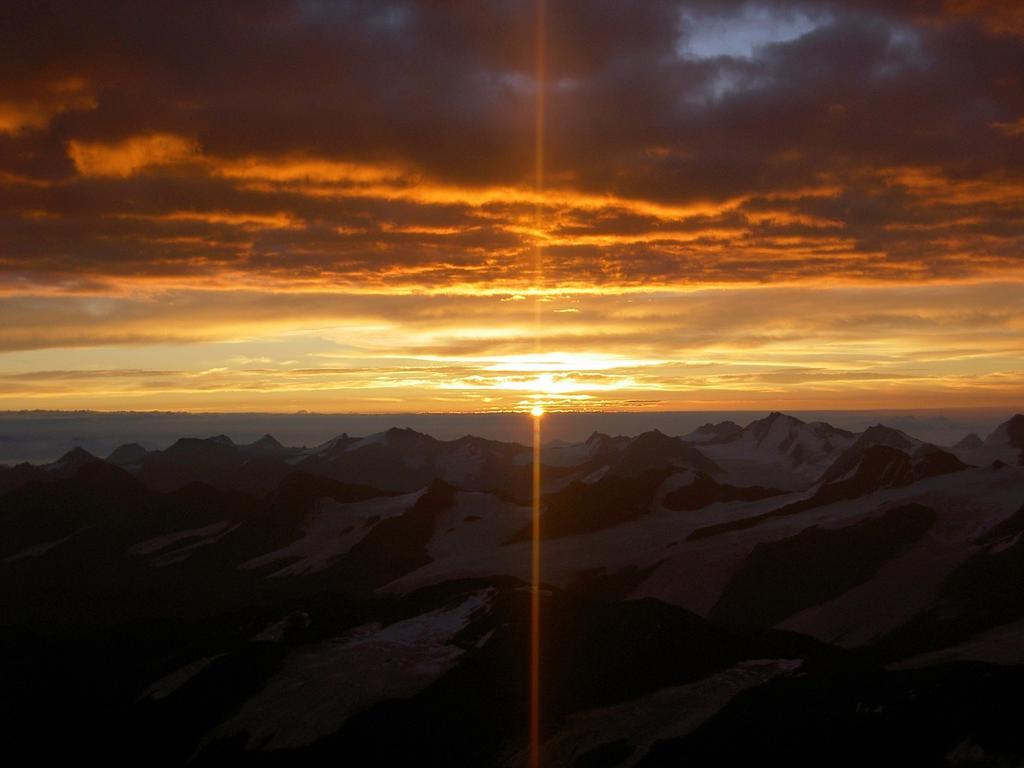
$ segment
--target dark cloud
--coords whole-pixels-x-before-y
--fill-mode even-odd
[[[6,285],[161,276],[202,280],[245,271],[279,281],[293,279],[437,286],[530,282],[533,246],[534,3],[530,2],[309,2],[119,3],[8,2],[0,16],[0,281]],[[1024,137],[1014,128],[1024,116],[1024,36],[1017,4],[976,0],[905,2],[631,2],[550,0],[547,15],[547,178],[556,195],[543,204],[549,281],[619,283],[813,279],[825,275],[891,280],[997,275],[1019,269],[1024,237]]]

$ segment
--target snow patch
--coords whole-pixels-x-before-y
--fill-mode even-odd
[[[213,656],[201,658],[174,671],[151,685],[138,697],[137,702],[146,699],[157,701],[166,698],[184,686],[210,664],[217,659],[228,654],[219,654]]]
[[[207,743],[245,733],[247,750],[273,750],[303,747],[334,732],[354,713],[380,701],[414,696],[454,666],[465,650],[450,643],[454,636],[468,625],[475,613],[489,607],[495,590],[487,589],[468,595],[458,604],[383,626],[378,623],[364,625],[342,636],[291,654],[262,690],[244,704],[240,711],[207,737]]]
[[[28,558],[36,558],[46,554],[47,552],[69,540],[73,534],[60,539],[39,543],[6,558],[0,562],[5,564]]]
[[[207,526],[183,530],[145,540],[130,547],[128,553],[132,555],[145,556],[157,553],[179,542],[191,540],[205,539],[221,532],[229,525],[229,521],[222,521]]]
[[[690,684],[667,688],[625,703],[576,713],[567,718],[558,731],[544,741],[541,752],[541,765],[572,765],[576,757],[603,744],[620,740],[630,741],[635,747],[633,753],[617,766],[633,766],[640,762],[656,742],[683,737],[716,714],[738,694],[745,690],[765,683],[777,677],[795,672],[803,663],[798,659],[761,660],[746,661]],[[518,766],[526,764],[526,753],[522,751],[513,756],[505,765]]]
[[[263,554],[242,564],[241,569],[255,569],[283,561],[295,561],[273,573],[269,577],[306,575],[324,570],[364,538],[378,521],[400,515],[413,506],[426,491],[421,490],[414,493],[395,497],[379,497],[359,502],[341,503],[327,499],[321,501],[302,527],[299,538],[282,548]]]

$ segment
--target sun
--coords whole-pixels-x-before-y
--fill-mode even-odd
[[[540,405],[534,405],[530,411],[531,415],[538,418],[544,415],[544,408]]]

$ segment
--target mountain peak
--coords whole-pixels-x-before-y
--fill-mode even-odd
[[[774,422],[780,420],[797,424],[803,424],[803,421],[793,416],[778,411],[774,411],[760,421]]]
[[[803,426],[804,422],[796,418],[774,410],[768,416],[751,422],[742,431],[752,436],[755,446],[760,446],[767,441],[770,444],[784,442],[788,444],[787,437],[792,434],[794,428]]]
[[[180,438],[162,452],[166,454],[185,454],[197,451],[204,453],[225,453],[229,449],[236,448],[235,443],[225,436],[221,435],[214,437],[206,438],[184,437]]]
[[[251,453],[264,454],[275,454],[286,450],[285,448],[278,440],[268,433],[244,447],[245,450]]]
[[[416,444],[431,444],[436,442],[435,438],[420,432],[410,427],[398,428],[400,427],[391,427],[383,435],[387,443],[401,447],[407,447]]]
[[[656,428],[642,433],[633,438],[631,442],[631,446],[636,446],[640,445],[645,446],[664,445],[678,442],[678,438],[668,436]]]
[[[61,457],[56,463],[60,464],[85,461],[95,461],[99,459],[88,451],[80,447],[76,446],[65,453]]]
[[[972,432],[964,437],[951,447],[955,450],[972,450],[981,447],[983,443],[982,439],[977,434]]]
[[[67,476],[74,473],[79,469],[89,464],[100,462],[98,458],[84,449],[77,446],[68,451],[55,462],[45,466],[45,469],[58,475]]]
[[[382,434],[388,442],[393,442],[398,441],[404,444],[411,441],[434,440],[431,436],[420,432],[410,427],[391,427]]]
[[[849,475],[862,461],[867,453],[875,457],[887,453],[875,449],[882,447],[895,450],[907,455],[909,462],[909,453],[922,445],[921,441],[915,439],[896,429],[879,424],[875,424],[861,433],[853,444],[843,451],[821,476],[819,482],[828,483]]]
[[[857,445],[885,445],[903,450],[910,449],[920,444],[920,441],[913,438],[899,430],[879,423],[869,427],[858,436]]]
[[[136,442],[121,445],[109,454],[105,460],[118,466],[135,463],[139,461],[149,452],[140,444]]]
[[[797,418],[777,411],[773,411],[763,418],[752,421],[744,428],[745,431],[764,432],[768,431],[777,424],[788,424],[794,426],[802,425],[804,422]]]
[[[999,425],[985,440],[985,445],[1004,445],[1008,444],[1014,447],[1024,449],[1024,414],[1016,414]]]
[[[720,472],[721,468],[696,448],[678,437],[669,436],[655,429],[638,435],[625,447],[612,467],[612,474],[628,476],[637,476],[649,470],[670,467],[686,467],[712,474]]]
[[[717,443],[728,442],[738,437],[743,432],[743,428],[731,420],[726,420],[718,423],[707,422],[684,436],[684,440],[689,442],[706,443],[716,442]]]

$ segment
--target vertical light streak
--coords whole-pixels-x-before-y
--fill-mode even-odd
[[[546,72],[545,49],[545,0],[537,0],[536,12],[535,111],[535,143],[534,186],[537,193],[534,211],[534,220],[535,242],[533,250],[534,257],[532,282],[536,291],[534,299],[534,320],[535,350],[539,354],[541,350],[541,289],[543,285],[543,242],[540,236],[543,222],[543,211],[542,194],[544,187],[544,168],[545,156],[544,149],[545,127],[545,80]]]
[[[540,760],[540,600],[541,579],[540,546],[541,542],[540,511],[541,483],[541,421],[542,411],[538,406],[532,410],[533,426],[532,515],[532,539],[530,665],[530,768],[539,768]]]
[[[530,632],[530,725],[529,768],[540,768],[540,719],[541,565],[541,523],[540,519],[541,469],[541,427],[542,407],[538,404],[532,409],[533,425],[532,517],[532,544]],[[544,185],[545,64],[545,0],[536,0],[536,61],[535,82],[536,92],[535,115],[535,155],[534,176],[535,188],[538,194],[534,214],[537,237],[534,248],[533,283],[537,290],[534,297],[534,321],[535,351],[539,355],[541,351],[541,289],[543,285],[543,247],[541,238],[543,209],[541,193]]]

